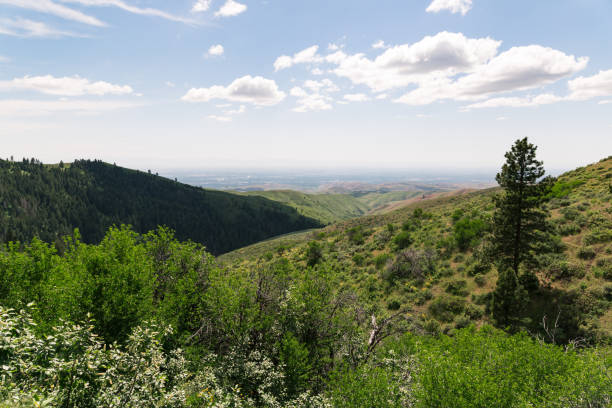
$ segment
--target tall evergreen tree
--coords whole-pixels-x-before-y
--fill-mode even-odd
[[[542,209],[542,204],[552,185],[552,178],[548,177],[544,178],[545,172],[542,161],[535,160],[537,147],[530,143],[526,137],[515,142],[510,151],[505,154],[506,162],[496,177],[496,181],[504,190],[495,200],[496,209],[493,220],[493,251],[499,262],[500,270],[511,268],[517,278],[520,265],[524,262],[533,260],[536,244],[546,229],[548,213]]]
[[[512,269],[509,268],[500,270],[495,290],[493,293],[491,305],[491,312],[494,320],[499,327],[508,327],[512,330],[516,329],[520,322],[520,315],[524,310],[528,300],[528,296],[527,292],[520,284],[515,273]]]

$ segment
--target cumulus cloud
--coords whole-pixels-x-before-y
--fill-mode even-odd
[[[332,103],[333,99],[329,94],[340,90],[338,86],[329,79],[325,78],[320,81],[310,80],[305,80],[302,87],[295,87],[291,89],[290,94],[298,99],[297,104],[293,111],[302,113],[306,112],[315,111],[329,110],[333,108]]]
[[[465,16],[472,8],[472,0],[433,0],[426,10],[428,12],[433,13],[437,13],[441,11],[449,11],[454,14],[456,13],[460,13]]]
[[[116,110],[140,107],[142,104],[129,101],[91,100],[71,100],[61,99],[59,100],[0,100],[0,116],[15,117],[23,117],[42,116],[60,113],[87,114],[96,114]]]
[[[493,94],[531,89],[553,83],[564,77],[570,76],[585,68],[588,62],[587,57],[577,58],[572,55],[567,55],[557,50],[536,45],[521,47],[514,47],[492,59],[487,63],[477,67],[470,73],[455,80],[448,77],[430,79],[422,82],[418,88],[399,98],[395,101],[412,105],[422,105],[445,99],[466,100],[483,99]]]
[[[569,93],[565,96],[559,96],[551,94],[542,94],[534,96],[520,97],[507,97],[493,98],[466,106],[464,109],[512,107],[532,107],[567,101],[582,101],[602,97],[612,96],[612,70],[601,71],[597,74],[589,77],[579,77],[572,80],[568,81],[568,87]],[[603,104],[610,103],[607,100],[603,100],[598,103]]]
[[[193,13],[203,12],[208,10],[210,8],[211,0],[197,0],[193,5],[191,11]]]
[[[79,34],[67,31],[58,30],[49,26],[44,23],[21,18],[13,19],[0,18],[0,34],[25,38],[43,37],[48,38],[73,37],[82,37]]]
[[[142,8],[133,6],[122,0],[59,0],[64,3],[76,3],[85,6],[114,7],[121,9],[130,13],[141,15],[158,17],[172,21],[187,23],[193,23],[195,21],[178,16],[153,8]]]
[[[182,98],[183,101],[192,102],[207,102],[216,99],[238,102],[249,103],[256,105],[275,105],[282,101],[285,97],[285,93],[279,90],[275,81],[258,76],[254,77],[248,75],[234,80],[228,87],[216,85],[209,88],[191,88]]]
[[[208,53],[209,56],[220,56],[224,54],[224,48],[222,45],[218,44],[217,45],[213,45],[209,48]]]
[[[89,25],[101,27],[106,25],[105,23],[92,16],[83,13],[60,4],[55,3],[50,0],[0,0],[0,5],[8,5],[26,9],[43,13],[51,14],[64,19],[70,20]]]
[[[102,81],[93,82],[87,79],[78,76],[68,77],[54,77],[49,74],[44,76],[27,76],[7,81],[0,81],[0,91],[34,91],[52,95],[70,96],[93,95],[123,95],[133,93],[133,89],[129,86],[125,85],[117,85]]]
[[[228,110],[224,112],[227,115],[237,115],[246,112],[246,106],[244,105],[240,105],[240,106],[238,109]]]
[[[601,71],[596,75],[589,77],[579,77],[568,82],[568,86],[571,93],[569,97],[573,100],[584,100],[599,97],[604,97],[612,95],[612,70],[608,70],[606,71]]]
[[[369,97],[366,95],[362,93],[359,93],[355,94],[348,94],[344,95],[344,99],[351,102],[361,102],[368,101]]]
[[[275,71],[289,68],[296,64],[307,63],[319,62],[323,61],[323,58],[317,54],[318,49],[319,49],[318,45],[313,45],[291,56],[284,55],[277,58],[274,64]]]
[[[363,54],[347,55],[341,51],[326,56],[326,62],[338,65],[333,71],[336,75],[350,79],[353,83],[366,85],[376,91],[382,91],[394,88],[403,87],[423,81],[427,77],[432,75],[443,76],[451,76],[459,73],[472,71],[495,56],[501,43],[490,38],[470,39],[459,33],[440,32],[434,36],[428,36],[413,44],[407,44],[391,47],[372,61]]]
[[[215,11],[215,16],[220,17],[230,17],[238,15],[246,11],[247,7],[245,4],[239,3],[234,0],[227,0],[225,4],[216,12]]]

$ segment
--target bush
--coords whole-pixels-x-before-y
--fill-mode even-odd
[[[384,253],[379,255],[374,258],[374,263],[377,269],[382,269],[388,262],[392,257],[390,254]]]
[[[474,277],[474,280],[477,286],[482,287],[486,285],[487,280],[485,276],[481,275],[478,275]]]
[[[451,322],[454,320],[455,316],[463,312],[466,304],[465,300],[459,297],[446,295],[441,295],[432,301],[428,308],[429,314],[441,322]]]
[[[584,245],[590,245],[600,243],[604,243],[612,241],[612,229],[595,228],[597,229],[592,230],[584,236],[583,241]]]
[[[467,281],[462,279],[457,279],[447,283],[445,287],[445,291],[453,295],[458,296],[464,297],[468,295],[467,286]]]
[[[353,255],[352,259],[355,265],[359,266],[363,266],[365,259],[363,255],[358,253]]]
[[[465,251],[476,244],[481,239],[483,231],[486,229],[486,223],[480,218],[471,219],[466,217],[455,223],[453,233],[454,238],[458,248],[462,251]]]
[[[409,232],[407,231],[402,231],[396,235],[393,239],[392,242],[396,248],[396,249],[401,250],[409,247],[413,242],[412,238]]]
[[[359,227],[354,227],[349,229],[347,232],[348,239],[352,244],[357,245],[362,245],[365,241],[365,234],[362,226],[357,226]]]
[[[547,267],[546,273],[554,280],[570,280],[574,278],[583,278],[586,272],[584,266],[567,262],[568,261],[560,261],[552,264]]]
[[[540,283],[538,278],[534,272],[530,271],[524,271],[518,278],[519,284],[526,290],[530,293],[532,293],[539,289]]]
[[[383,278],[391,283],[398,279],[404,279],[408,278],[421,280],[434,272],[434,256],[433,252],[426,250],[426,251],[409,249],[401,252],[395,257],[394,261],[389,264],[383,273]]]
[[[581,247],[578,252],[577,254],[578,258],[585,260],[590,260],[595,258],[596,254],[596,253],[593,248],[589,247]]]
[[[321,245],[317,241],[309,242],[306,251],[306,262],[308,266],[312,267],[318,264],[322,260],[323,254]]]

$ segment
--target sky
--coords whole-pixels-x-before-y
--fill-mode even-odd
[[[356,0],[0,0],[0,157],[35,157],[45,162],[71,161],[77,158],[95,158],[137,169],[196,168],[415,169],[470,170],[499,168],[513,140],[527,136],[539,146],[538,155],[550,169],[571,169],[612,155],[612,55],[608,43],[612,37],[612,1],[608,0]]]

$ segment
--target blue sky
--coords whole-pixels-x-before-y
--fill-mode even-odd
[[[540,155],[551,169],[573,168],[612,154],[612,54],[607,43],[612,36],[612,3],[608,0],[430,0],[328,1],[266,0],[0,0],[0,156],[37,157],[48,163],[77,158],[97,158],[137,168],[218,167],[391,168],[490,169],[498,167],[512,141],[527,135],[539,146]]]

